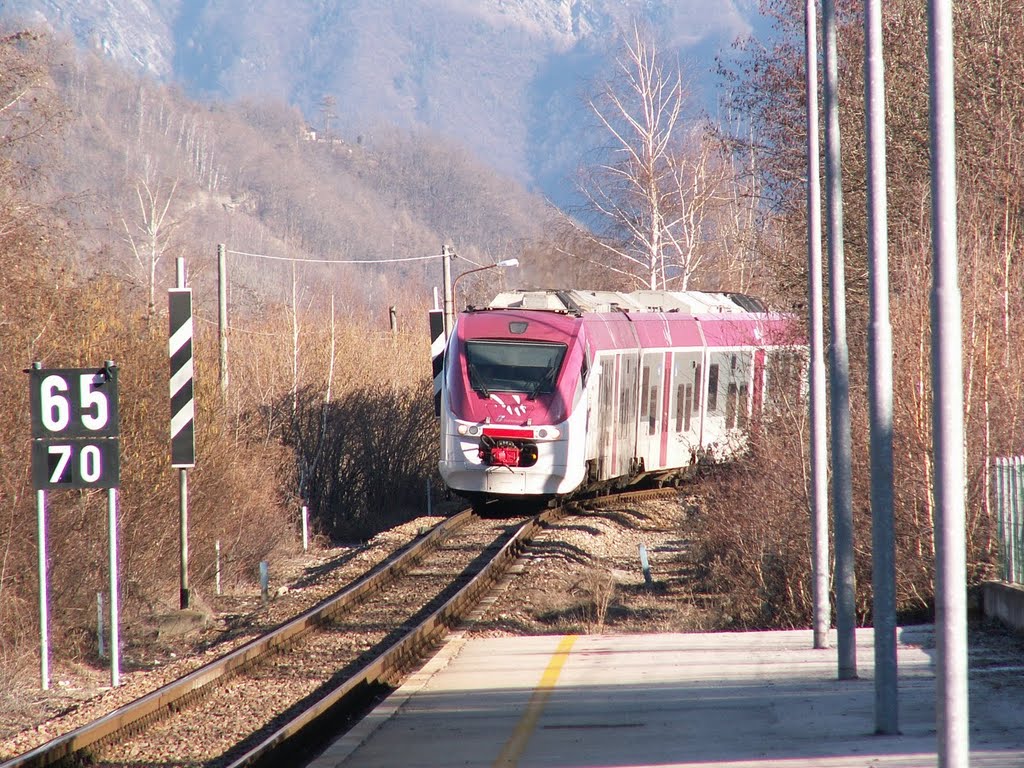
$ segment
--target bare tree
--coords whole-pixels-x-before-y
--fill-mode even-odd
[[[720,201],[719,192],[726,170],[717,145],[698,127],[686,130],[683,120],[689,94],[680,66],[660,52],[656,44],[635,25],[616,61],[616,78],[605,83],[599,95],[590,101],[591,109],[611,139],[603,160],[586,172],[579,185],[595,230],[592,239],[607,256],[599,262],[605,269],[630,278],[635,285],[656,289],[671,286],[686,289],[705,258],[711,210]]]
[[[155,296],[157,268],[169,246],[173,232],[179,222],[168,217],[178,184],[177,178],[169,182],[169,188],[165,188],[166,181],[157,179],[148,157],[144,163],[144,170],[135,183],[135,190],[139,217],[131,225],[123,215],[121,221],[125,231],[125,240],[131,249],[141,281],[148,291],[147,317],[152,318],[155,311]]]

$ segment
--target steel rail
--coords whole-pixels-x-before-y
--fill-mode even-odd
[[[421,657],[421,650],[432,645],[467,616],[479,603],[483,596],[511,567],[537,532],[579,506],[571,504],[546,511],[528,520],[461,590],[422,622],[351,678],[290,721],[249,751],[228,764],[225,768],[244,768],[262,763],[267,765],[275,750],[285,747],[289,740],[299,736],[320,717],[365,686],[380,682],[392,682],[394,674]],[[588,507],[600,507],[625,500],[639,500],[671,497],[677,493],[672,489],[645,489],[589,499],[585,502]]]
[[[392,682],[395,675],[420,658],[422,649],[431,646],[469,614],[483,596],[519,557],[526,545],[535,534],[549,523],[564,514],[565,508],[556,508],[540,514],[526,522],[458,593],[354,676],[282,727],[248,752],[228,764],[227,768],[242,768],[267,760],[273,753],[313,724],[318,718],[366,685],[382,682]]]
[[[0,768],[33,768],[55,764],[109,739],[118,733],[140,729],[174,707],[187,704],[191,699],[199,696],[204,688],[216,682],[222,682],[271,653],[283,649],[322,622],[395,578],[400,572],[414,564],[431,548],[473,519],[472,512],[465,510],[440,523],[404,549],[394,554],[350,586],[268,633],[245,644],[224,656],[125,705],[94,721],[53,739],[27,752],[1,763]]]
[[[382,588],[442,540],[475,517],[468,509],[446,520],[366,574],[353,585],[270,632],[168,684],[88,724],[0,764],[0,768],[32,768],[54,764],[114,738],[117,734],[135,732],[174,708],[184,706],[202,694],[204,688],[218,681],[222,682],[271,653],[281,650],[310,630],[370,592]],[[453,597],[368,664],[266,738],[228,764],[226,768],[240,768],[260,763],[298,736],[303,735],[327,712],[357,696],[368,685],[394,682],[421,657],[424,649],[434,646],[447,631],[464,619],[517,559],[537,532],[580,505],[571,504],[548,510],[528,520]],[[668,497],[676,492],[671,489],[649,489],[586,499],[586,507],[600,507],[621,501]]]

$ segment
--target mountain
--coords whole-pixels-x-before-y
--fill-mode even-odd
[[[754,0],[546,0],[122,0],[8,0],[0,6],[0,17],[46,23],[125,66],[181,86],[192,96],[275,101],[297,106],[314,128],[370,141],[385,126],[424,129],[464,144],[488,164],[561,205],[572,199],[571,175],[594,140],[586,137],[591,121],[585,99],[588,84],[611,71],[618,32],[637,20],[657,31],[664,47],[678,51],[702,105],[713,102],[713,59],[734,40],[764,26]]]

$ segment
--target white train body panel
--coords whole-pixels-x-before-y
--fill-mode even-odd
[[[677,474],[705,454],[721,459],[744,447],[750,425],[764,399],[767,355],[796,347],[793,318],[765,312],[755,301],[726,294],[645,292],[629,294],[574,291],[501,294],[489,308],[462,313],[446,350],[441,402],[441,475],[451,489],[473,500],[562,496],[590,486],[628,484],[644,476]]]

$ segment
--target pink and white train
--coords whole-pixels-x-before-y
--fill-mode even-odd
[[[745,445],[751,427],[775,381],[768,362],[779,361],[791,376],[794,364],[801,365],[803,345],[794,316],[767,312],[761,302],[741,294],[645,291],[631,293],[567,290],[502,293],[487,308],[472,308],[460,313],[446,350],[441,397],[441,453],[439,468],[446,486],[478,507],[494,499],[554,499],[582,491],[625,487],[645,479],[660,484],[680,480],[702,455],[725,458]]]

